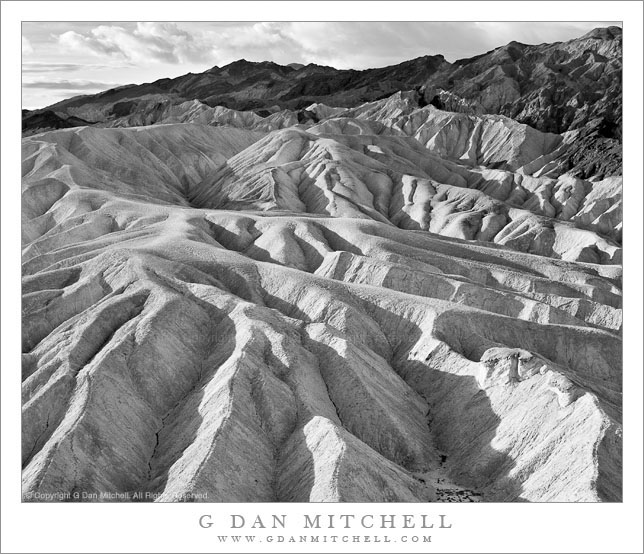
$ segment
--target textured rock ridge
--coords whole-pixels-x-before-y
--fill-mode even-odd
[[[523,174],[471,165],[471,159],[459,164],[435,154],[411,137],[342,134],[346,120],[330,120],[309,130],[287,129],[270,135],[234,157],[191,190],[190,200],[195,206],[220,209],[244,209],[281,210],[374,220],[406,229],[426,230],[455,238],[497,243],[526,252],[574,261],[597,263],[621,263],[621,179],[615,179],[592,184],[566,175],[558,179],[532,177]],[[490,148],[482,157],[507,156],[507,135],[502,140],[478,143],[477,149]],[[598,196],[613,208],[591,220]],[[517,143],[520,149],[526,143],[520,139]]]

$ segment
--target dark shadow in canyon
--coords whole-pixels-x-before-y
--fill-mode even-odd
[[[412,322],[370,303],[365,307],[370,316],[376,321],[392,345],[397,345],[393,359],[388,361],[394,370],[422,397],[427,401],[429,410],[428,419],[429,430],[435,445],[447,458],[446,471],[455,484],[483,493],[482,501],[521,501],[522,484],[510,475],[515,465],[511,457],[495,448],[491,444],[501,421],[492,408],[489,398],[473,376],[454,374],[431,367],[426,363],[406,359],[410,349],[420,340],[424,330]],[[265,304],[291,317],[310,323],[310,318],[294,304],[265,292]]]

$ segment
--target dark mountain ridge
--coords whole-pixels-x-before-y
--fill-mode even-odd
[[[483,54],[449,63],[442,55],[425,56],[387,67],[362,70],[339,70],[328,66],[293,64],[283,66],[270,61],[254,62],[241,59],[222,67],[215,66],[202,73],[190,73],[173,79],[165,78],[139,85],[127,85],[93,95],[79,96],[57,103],[42,110],[30,111],[23,116],[23,133],[30,134],[53,128],[77,125],[79,120],[93,124],[102,124],[147,109],[151,102],[178,104],[195,99],[211,107],[219,106],[242,111],[253,111],[263,117],[280,109],[301,110],[316,102],[336,107],[351,107],[388,97],[399,91],[415,90],[421,93],[421,106],[430,103],[443,110],[479,114],[497,114],[507,116],[545,132],[561,133],[578,130],[580,134],[575,166],[583,167],[580,176],[588,176],[598,171],[603,175],[621,173],[622,83],[622,30],[617,27],[596,29],[577,39],[549,44],[529,45],[514,41]],[[41,115],[46,111],[56,113],[56,118]]]

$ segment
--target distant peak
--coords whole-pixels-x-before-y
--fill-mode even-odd
[[[612,26],[604,28],[596,28],[579,38],[579,40],[595,39],[602,40],[612,40],[622,35],[622,28],[615,26]]]
[[[251,62],[243,58],[239,59],[230,63],[223,67],[239,66],[248,65],[254,65],[255,63],[256,62]]]
[[[251,61],[244,59],[239,59],[226,65],[221,68],[223,70],[232,70],[236,72],[240,71],[256,69],[273,69],[278,70],[286,67],[269,60],[261,61]]]
[[[393,67],[396,65],[411,65],[425,62],[429,62],[444,61],[445,59],[442,54],[438,54],[434,55],[426,55],[415,58],[398,63],[388,67]]]

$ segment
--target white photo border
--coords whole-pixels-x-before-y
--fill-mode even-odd
[[[2,6],[1,231],[2,249],[1,371],[2,387],[2,552],[392,552],[642,552],[642,355],[642,180],[644,173],[642,165],[642,2],[575,2],[288,2],[56,2],[2,2]],[[20,185],[20,140],[21,73],[19,47],[22,21],[84,21],[153,20],[179,21],[188,19],[206,21],[432,21],[623,21],[624,41],[624,298],[624,502],[611,504],[364,504],[36,504],[20,502],[20,358],[18,349],[20,329]],[[237,530],[242,535],[256,534],[261,543],[218,543],[218,536],[238,532],[230,529],[231,514],[243,515],[249,523],[259,514],[266,523],[274,515],[287,515],[289,521],[300,522],[303,514],[375,514],[446,515],[451,529],[334,530],[320,531],[320,535],[387,535],[400,541],[395,544],[381,542],[309,543],[267,542],[268,536],[305,534],[297,524],[286,530]],[[400,543],[401,536],[432,534],[432,543]],[[199,527],[199,516],[212,515],[213,528]]]

